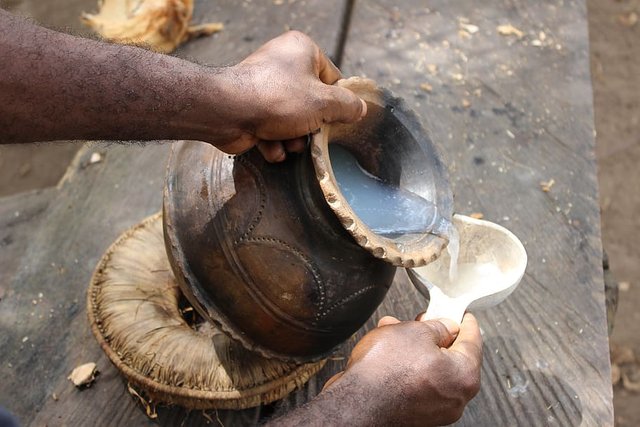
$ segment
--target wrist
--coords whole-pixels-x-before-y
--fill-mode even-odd
[[[185,139],[202,141],[217,145],[222,141],[232,139],[243,130],[238,113],[239,109],[236,105],[237,91],[233,84],[233,74],[228,67],[216,68],[190,64],[188,68],[182,71],[183,88],[184,88],[181,111],[169,120],[169,125],[174,139]]]
[[[317,425],[347,425],[355,427],[362,426],[388,425],[391,419],[387,416],[392,408],[385,409],[387,400],[385,394],[377,385],[369,384],[369,381],[347,372],[308,403],[281,418],[274,420],[273,424],[278,426]]]

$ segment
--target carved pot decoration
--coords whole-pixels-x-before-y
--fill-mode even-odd
[[[435,259],[447,243],[443,238],[430,234],[403,235],[392,238],[375,234],[353,211],[340,191],[332,171],[329,145],[336,142],[347,148],[365,169],[389,184],[403,187],[435,203],[441,216],[451,218],[452,200],[445,170],[433,145],[417,119],[401,101],[369,80],[352,78],[339,83],[355,92],[367,102],[368,114],[362,121],[349,125],[326,125],[314,136],[309,149],[278,164],[268,164],[255,149],[238,156],[229,156],[207,144],[198,142],[182,142],[175,145],[169,162],[164,197],[164,230],[167,253],[181,290],[199,312],[249,349],[270,357],[299,361],[316,360],[328,354],[362,326],[382,301],[392,281],[397,266],[411,267],[423,265]]]

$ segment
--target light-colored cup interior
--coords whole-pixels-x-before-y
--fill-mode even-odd
[[[490,280],[480,278],[470,286],[460,289],[458,280],[450,281],[449,272],[450,254],[445,250],[438,259],[425,266],[407,270],[412,281],[421,292],[428,288],[432,303],[441,304],[450,304],[474,310],[482,310],[500,303],[516,289],[523,275],[527,264],[527,254],[520,240],[506,228],[491,222],[460,215],[454,215],[453,222],[459,233],[460,247],[458,263],[493,264],[499,269],[499,274],[492,275]]]

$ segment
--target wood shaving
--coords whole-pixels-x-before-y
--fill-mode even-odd
[[[551,191],[551,189],[555,183],[555,179],[551,179],[549,180],[545,182],[545,181],[540,182],[540,184],[542,191],[547,192]]]
[[[155,419],[158,417],[155,404],[151,400],[147,400],[136,391],[129,382],[127,385],[128,392],[133,396],[137,398],[144,407],[147,415],[151,419]]]
[[[611,372],[612,384],[613,386],[617,385],[620,381],[622,376],[621,371],[619,366],[615,364],[612,364],[611,368]]]
[[[622,374],[622,382],[624,389],[635,392],[640,392],[640,381],[636,382],[632,381],[627,374]]]
[[[630,364],[635,363],[636,359],[634,351],[630,347],[612,344],[610,351],[611,360],[612,364],[621,365]]]
[[[621,292],[625,292],[629,291],[630,287],[630,282],[623,281],[618,283],[618,287]]]
[[[462,107],[465,108],[469,108],[471,106],[471,102],[467,99],[463,99],[461,103],[462,103]]]
[[[102,155],[98,152],[93,152],[90,157],[89,164],[93,164],[101,162],[103,159]]]
[[[435,76],[438,72],[438,68],[436,64],[428,64],[427,66],[427,70],[428,70],[430,74]]]
[[[638,14],[634,12],[630,12],[628,13],[622,14],[618,16],[618,21],[624,26],[629,28],[633,27],[637,24],[638,20]]]
[[[26,176],[31,170],[31,166],[29,163],[25,163],[19,168],[18,173],[20,177],[22,177]]]
[[[213,423],[213,419],[211,417],[206,411],[207,410],[203,410],[202,412],[202,416],[207,420],[207,424],[209,424]],[[276,4],[275,1],[274,4]]]
[[[67,378],[77,387],[88,387],[94,382],[96,377],[99,372],[96,368],[96,363],[90,362],[81,365],[75,368]]]
[[[56,393],[52,393],[52,396],[51,396],[53,400],[57,402],[58,401],[58,397]]]
[[[522,31],[510,24],[505,24],[507,25],[501,25],[497,27],[497,30],[500,35],[507,36],[516,36],[517,38],[521,38],[525,35]]]
[[[479,31],[479,27],[475,25],[471,24],[469,24],[461,23],[460,25],[461,29],[465,31],[470,34],[474,34],[478,32]]]
[[[95,14],[82,13],[82,22],[90,27],[104,38],[117,43],[138,45],[163,53],[170,53],[180,44],[192,38],[215,33],[223,29],[223,23],[210,23],[190,26],[193,10],[193,0],[105,0],[101,2],[99,12]]]
[[[477,219],[483,219],[484,217],[483,213],[477,212],[473,213],[472,212],[469,216],[472,218]]]
[[[426,92],[431,93],[433,89],[432,85],[428,83],[425,82],[425,83],[420,84],[420,89],[421,89]]]

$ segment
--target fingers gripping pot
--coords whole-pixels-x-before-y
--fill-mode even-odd
[[[426,264],[437,257],[447,242],[432,234],[404,235],[392,239],[373,233],[353,211],[340,191],[333,174],[328,146],[335,143],[346,147],[369,172],[392,185],[401,186],[435,203],[441,215],[451,217],[452,199],[445,171],[433,145],[416,118],[401,101],[369,80],[353,78],[340,82],[367,101],[368,115],[358,123],[347,125],[326,125],[314,136],[310,149],[279,164],[268,164],[255,149],[239,156],[229,156],[207,144],[196,142],[183,142],[175,145],[169,162],[164,197],[164,228],[166,249],[181,290],[204,317],[215,323],[249,349],[270,357],[302,361],[314,360],[325,356],[362,326],[383,300],[394,276],[396,266],[412,267]]]

